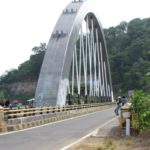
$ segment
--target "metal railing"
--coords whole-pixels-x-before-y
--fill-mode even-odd
[[[108,108],[110,106],[116,104],[112,102],[106,102],[104,103],[96,103],[88,104],[72,105],[68,105],[61,107],[57,106],[53,107],[45,107],[21,109],[14,109],[16,110],[8,109],[0,109],[0,133],[5,132],[20,130],[32,127],[37,126],[48,123],[56,121],[74,117],[101,110]]]
[[[106,103],[97,103],[89,104],[73,105],[67,105],[62,107],[58,106],[52,107],[41,107],[35,108],[21,109],[17,109],[13,110],[9,109],[5,110],[5,109],[3,110],[4,114],[5,120],[12,118],[17,118],[22,117],[33,116],[41,114],[46,114],[51,113],[62,112],[72,110],[84,109],[85,108],[97,107],[105,105],[109,105],[113,104],[112,102],[108,102]]]

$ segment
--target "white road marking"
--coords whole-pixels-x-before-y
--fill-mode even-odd
[[[83,140],[90,136],[95,136],[99,130],[100,129],[102,128],[114,120],[118,118],[119,117],[114,117],[116,118],[113,118],[110,120],[106,122],[98,127],[93,131],[83,137],[72,143],[66,146],[59,150],[66,150],[72,146],[79,143]]]

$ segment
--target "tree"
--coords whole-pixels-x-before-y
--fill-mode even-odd
[[[120,23],[118,26],[109,28],[104,30],[108,47],[108,51],[110,62],[110,64],[112,75],[113,86],[115,90],[115,92],[118,92],[120,88],[124,92],[130,89],[142,89],[145,91],[150,91],[149,80],[149,76],[145,75],[150,71],[150,24],[150,18],[142,19],[137,18],[132,20],[128,23],[124,22]]]
[[[33,81],[37,81],[39,74],[42,63],[46,49],[46,45],[45,43],[41,43],[39,47],[37,46],[36,46],[31,50],[35,53],[31,55],[29,60],[26,61],[19,65],[18,69],[14,69],[6,72],[5,74],[0,77],[0,90],[4,91],[3,92],[3,94],[7,95],[7,99],[19,99],[23,100],[28,99],[34,96],[34,91],[32,91],[28,93],[24,94],[21,92],[17,94],[17,95],[13,93],[10,89],[8,85],[12,83],[19,82]]]
[[[5,99],[4,92],[2,91],[0,91],[0,100],[1,100]]]
[[[47,49],[46,43],[40,43],[40,46],[35,46],[33,49],[32,47],[32,51],[35,53],[33,54],[38,54],[42,52],[45,52]]]
[[[127,23],[124,21],[115,27],[111,27],[107,29],[104,29],[107,44],[109,59],[111,70],[114,92],[117,93],[120,89],[124,92],[131,89],[143,89],[143,91],[150,92],[150,78],[149,74],[150,70],[150,18],[140,19],[141,18],[136,18]],[[32,49],[33,53],[30,57],[30,59],[21,64],[18,69],[10,70],[4,75],[0,77],[0,85],[5,85],[13,82],[29,80],[37,80],[40,72],[40,70],[44,56],[47,47],[45,43],[40,43],[40,46],[36,46]],[[80,43],[78,39],[77,51],[78,50]],[[77,54],[78,56],[78,51]],[[8,86],[3,86],[6,87]]]

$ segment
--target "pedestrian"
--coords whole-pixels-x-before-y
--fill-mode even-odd
[[[116,115],[119,115],[119,111],[122,105],[122,100],[120,96],[119,96],[117,100],[117,105],[114,111]]]
[[[123,95],[121,99],[122,103],[122,106],[128,102],[128,99],[124,96]]]
[[[6,100],[5,105],[5,107],[9,107],[10,103],[9,100]]]

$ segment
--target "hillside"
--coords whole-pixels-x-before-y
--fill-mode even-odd
[[[32,49],[33,53],[30,57],[30,59],[19,65],[18,69],[10,70],[0,77],[0,99],[10,99],[8,100],[16,99],[16,98],[21,100],[23,103],[23,101],[28,99],[34,97],[34,94],[38,78],[40,70],[44,56],[46,49],[46,45],[45,43],[41,43],[40,46],[36,46]]]
[[[130,21],[129,23],[125,22],[121,22],[118,26],[103,30],[105,31],[106,40],[107,42],[108,52],[110,59],[111,72],[112,72],[113,87],[115,92],[125,92],[128,90],[133,90],[142,89],[146,92],[150,92],[150,18],[143,19],[139,19],[137,18],[135,19]]]
[[[128,22],[122,21],[118,26],[109,28],[104,30],[105,35],[107,44],[108,51],[111,70],[113,85],[114,91],[116,95],[124,93],[127,93],[128,90],[134,90],[141,89],[146,92],[150,92],[150,18],[141,19],[137,18]],[[40,46],[36,46],[32,49],[33,53],[30,57],[30,59],[21,64],[17,69],[8,71],[4,75],[0,77],[0,99],[5,98],[7,99],[20,98],[23,100],[34,96],[34,93],[36,85],[43,59],[46,49],[46,44],[41,42]],[[29,83],[28,84],[32,83],[33,81],[35,85],[29,92],[25,87],[24,90],[19,92],[17,86],[20,86],[21,82],[23,84]],[[12,89],[17,89],[13,91]],[[15,84],[15,88],[13,86]]]

